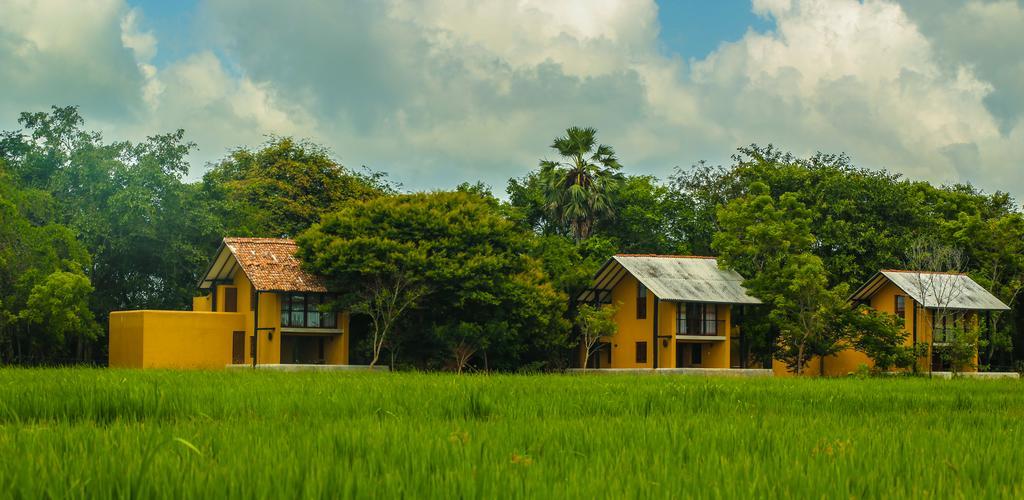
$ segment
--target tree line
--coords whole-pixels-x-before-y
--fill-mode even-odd
[[[712,255],[747,278],[747,288],[771,305],[746,316],[743,328],[754,356],[800,364],[843,343],[857,342],[890,365],[905,359],[881,316],[848,315],[847,293],[880,269],[905,267],[920,241],[957,248],[964,255],[965,271],[1014,310],[997,315],[994,327],[984,337],[981,364],[1012,368],[1021,354],[1020,290],[1024,285],[1024,214],[1008,193],[983,193],[969,185],[935,186],[881,170],[858,168],[845,155],[819,154],[802,159],[768,145],[739,148],[729,165],[679,168],[666,179],[627,173],[613,147],[599,143],[594,129],[573,127],[536,152],[540,161],[529,174],[509,180],[503,197],[481,183],[466,182],[449,191],[408,193],[383,173],[344,167],[321,145],[288,137],[272,137],[257,148],[239,147],[211,165],[200,181],[187,182],[188,154],[195,147],[181,130],[137,142],[111,141],[89,129],[75,107],[55,107],[47,112],[22,113],[18,129],[0,134],[0,361],[7,363],[103,362],[106,358],[106,323],[110,311],[132,309],[187,309],[208,259],[224,236],[293,237],[299,241],[301,260],[343,292],[335,305],[360,313],[355,324],[365,333],[353,348],[359,359],[427,369],[473,370],[556,369],[570,365],[579,337],[578,306],[571,299],[587,286],[596,269],[615,252]],[[866,339],[853,331],[880,332]]]

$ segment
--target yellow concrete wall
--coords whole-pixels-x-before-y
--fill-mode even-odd
[[[325,347],[326,362],[329,364],[349,364],[349,339],[350,335],[349,328],[349,313],[342,313],[339,316],[338,326],[342,329],[342,334],[329,337]]]
[[[704,350],[702,367],[711,368],[730,368],[730,346],[729,342],[731,319],[731,306],[727,304],[718,304],[716,314],[717,320],[723,320],[724,332],[721,334],[727,339],[723,341],[711,341]]]
[[[142,311],[112,312],[110,327],[111,334],[110,367],[160,368],[222,368],[231,363],[232,332],[244,330],[244,318],[242,314],[186,311]]]
[[[200,312],[208,312],[212,311],[212,298],[210,294],[205,295],[193,297],[192,310]]]
[[[647,305],[647,319],[636,319],[636,308],[637,280],[630,275],[626,275],[612,290],[611,301],[619,307],[614,317],[619,328],[615,335],[607,339],[611,344],[612,368],[653,368],[653,333],[652,329],[654,297],[652,293],[648,292]],[[639,364],[635,362],[636,342],[647,342],[648,355],[646,364]]]
[[[114,367],[139,368],[143,366],[142,338],[143,324],[143,311],[119,311],[110,313],[109,322],[109,336],[108,365]]]

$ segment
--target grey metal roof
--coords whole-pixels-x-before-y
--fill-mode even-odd
[[[611,258],[594,277],[593,288],[580,293],[578,300],[588,302],[597,299],[603,301],[610,295],[610,290],[628,273],[639,281],[659,299],[669,301],[739,304],[761,304],[760,300],[750,296],[741,284],[744,278],[734,271],[719,268],[715,258],[653,255],[616,255]]]
[[[918,303],[927,308],[937,308],[969,310],[1009,310],[1009,307],[968,276],[964,274],[917,271],[893,270],[883,270],[878,273],[855,293],[850,299],[855,300],[865,300],[875,293],[887,279]]]

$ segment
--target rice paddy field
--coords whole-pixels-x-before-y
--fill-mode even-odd
[[[0,498],[225,498],[357,497],[362,498],[633,498],[638,497],[765,498],[1024,497],[1024,384],[1019,380],[831,379],[714,378],[638,375],[514,375],[460,376],[440,374],[121,371],[100,369],[0,369]]]

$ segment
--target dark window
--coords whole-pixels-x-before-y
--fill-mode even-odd
[[[901,295],[895,295],[895,315],[902,319],[905,318],[906,310],[905,300],[905,296]]]
[[[327,313],[322,313],[319,307],[328,301],[322,294],[289,294],[281,296],[281,327],[319,328],[337,328],[337,314],[333,312]]]
[[[244,364],[245,360],[244,354],[245,332],[243,331],[233,331],[232,356],[232,364]]]
[[[255,311],[255,307],[257,302],[257,295],[255,287],[251,287],[250,290],[250,311]]]
[[[693,344],[691,347],[691,365],[700,365],[702,362],[702,344]]]
[[[224,307],[225,312],[237,312],[237,288],[233,287],[224,287],[225,295],[225,309]]]
[[[636,313],[637,319],[646,319],[647,315],[647,288],[643,284],[638,282],[637,286]]]
[[[687,317],[686,310],[686,304],[681,303],[677,303],[677,316],[676,320],[677,324],[677,328],[676,330],[677,334],[687,334],[687,328],[686,321]]]
[[[636,363],[641,364],[647,364],[647,342],[636,342]]]

